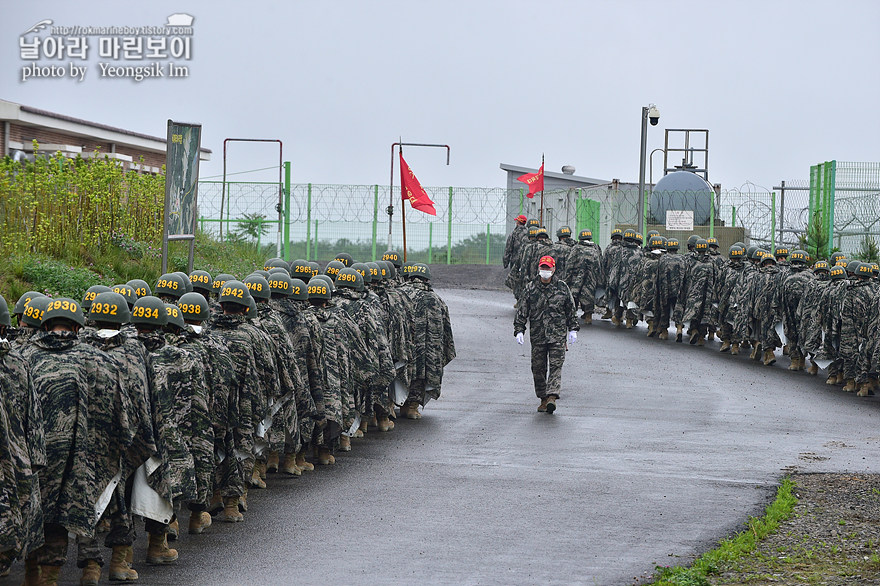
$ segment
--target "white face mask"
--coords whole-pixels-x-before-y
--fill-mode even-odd
[[[553,270],[539,270],[539,274],[541,278],[546,280],[551,278],[553,274]]]
[[[201,334],[203,330],[203,326],[190,324],[190,326],[194,332],[198,335],[200,335]]]
[[[100,329],[96,331],[96,335],[100,338],[104,339],[108,339],[120,334],[120,330],[106,329]]]

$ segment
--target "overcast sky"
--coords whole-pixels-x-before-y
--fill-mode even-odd
[[[0,27],[0,98],[162,137],[167,118],[203,123],[203,145],[214,150],[213,161],[202,166],[202,176],[221,174],[223,138],[281,138],[296,182],[387,184],[392,141],[448,143],[453,149],[449,168],[441,152],[406,150],[405,155],[424,185],[504,186],[500,162],[537,167],[543,151],[550,171],[572,164],[580,176],[638,181],[641,106],[654,102],[661,110],[660,124],[649,128],[648,150],[662,146],[664,128],[709,128],[710,180],[730,189],[749,181],[770,188],[782,179],[807,179],[810,165],[826,160],[879,161],[880,128],[880,2],[873,0],[804,1],[454,1],[167,2],[71,1],[5,2]],[[55,25],[114,26],[162,25],[172,12],[194,15],[191,57],[189,78],[134,81],[101,78],[95,49],[84,81],[44,79],[21,82],[20,36],[41,19],[52,19]],[[230,147],[229,171],[240,171],[274,165],[278,154],[272,148],[238,145]],[[238,177],[266,179],[265,173]]]

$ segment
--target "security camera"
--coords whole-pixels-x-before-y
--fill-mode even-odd
[[[648,117],[651,125],[655,126],[659,123],[660,114],[659,109],[655,106],[652,105],[648,112]]]

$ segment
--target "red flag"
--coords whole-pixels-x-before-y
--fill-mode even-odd
[[[402,199],[410,201],[412,207],[425,213],[436,216],[436,211],[434,207],[434,203],[430,198],[403,158],[401,151],[400,154],[400,163]]]
[[[544,165],[542,161],[542,165],[537,173],[529,173],[519,176],[517,180],[529,185],[529,191],[526,197],[533,198],[535,193],[544,190]]]

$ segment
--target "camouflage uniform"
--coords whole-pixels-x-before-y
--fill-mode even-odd
[[[385,310],[387,317],[385,323],[389,341],[391,354],[396,372],[396,376],[405,386],[410,387],[414,365],[412,355],[413,350],[412,333],[413,306],[410,297],[396,286],[383,283],[378,292],[380,301]]]
[[[45,442],[43,432],[42,411],[25,360],[16,352],[12,351],[12,344],[6,340],[0,340],[0,476],[5,481],[0,484],[0,552],[7,552],[0,564],[0,570],[15,557],[24,558],[29,552],[43,545],[43,522],[38,474],[39,470],[46,465]]]
[[[522,295],[524,289],[530,281],[534,279],[538,272],[538,264],[541,257],[550,254],[552,249],[552,244],[548,238],[536,238],[534,242],[525,247],[523,251],[524,255],[521,259],[519,271],[520,285],[520,294]]]
[[[843,303],[849,283],[846,278],[833,282],[826,290],[822,300],[824,318],[825,348],[829,358],[834,359],[828,369],[829,376],[843,374],[843,365],[840,353],[842,325],[842,311]]]
[[[629,319],[635,319],[633,312],[627,309],[631,288],[633,288],[637,279],[636,272],[642,257],[642,253],[640,247],[634,242],[625,242],[621,250],[617,259],[616,272],[616,290],[618,301],[615,312],[615,316],[620,320],[624,315],[624,310],[627,310],[626,314]]]
[[[797,321],[800,325],[801,330],[799,335],[805,355],[817,357],[824,351],[822,346],[824,316],[822,310],[822,299],[831,282],[827,277],[806,281],[803,293],[799,302],[797,312]]]
[[[804,349],[804,340],[805,326],[799,319],[799,307],[809,283],[814,279],[813,274],[806,266],[798,263],[790,266],[790,270],[785,275],[782,284],[781,301],[784,332],[789,348],[789,355],[794,362],[805,358]]]
[[[754,289],[752,296],[753,301],[752,316],[757,327],[758,339],[764,351],[772,350],[783,345],[776,330],[776,324],[782,320],[782,311],[781,284],[785,276],[774,263],[760,267],[758,277],[751,282]]]
[[[598,288],[604,285],[605,277],[603,271],[601,247],[589,240],[583,240],[572,246],[567,271],[567,278],[566,282],[570,287],[576,306],[583,309],[585,316],[591,315],[595,307],[596,301],[595,295]]]
[[[413,310],[412,330],[413,334],[413,355],[414,373],[407,401],[424,406],[429,399],[439,399],[444,367],[456,356],[453,336],[448,309],[445,303],[433,290],[429,283],[419,278],[412,278],[410,284],[412,292]]]
[[[527,241],[528,229],[525,224],[521,224],[517,223],[507,239],[503,259],[503,268],[512,267],[518,256],[519,251],[523,243]]]
[[[718,270],[716,265],[707,253],[699,256],[695,256],[683,278],[680,292],[676,304],[674,317],[676,324],[690,323],[690,329],[698,331],[701,336],[706,333],[706,327],[713,327],[717,321],[716,297],[717,293],[715,284],[717,279]]]
[[[718,281],[716,285],[718,302],[718,319],[720,327],[720,334],[722,341],[739,345],[740,339],[735,336],[733,326],[737,308],[737,295],[741,286],[745,266],[741,258],[729,259],[724,267],[718,274]]]
[[[660,262],[663,255],[663,251],[645,252],[639,270],[639,287],[635,290],[633,298],[639,309],[653,325],[656,332],[662,331],[660,318],[664,301],[660,287],[661,281],[659,277]]]
[[[571,242],[571,238],[566,238],[553,243],[550,248],[549,255],[555,259],[555,272],[558,278],[568,283],[568,273],[569,259],[572,253],[571,245],[567,244],[566,240]],[[535,269],[537,272],[537,265]]]
[[[874,294],[872,283],[867,280],[856,280],[847,284],[841,305],[839,354],[845,378],[859,384],[867,381],[867,374],[870,369],[868,357],[861,351],[861,347],[869,345],[869,323],[873,316],[872,311],[876,311],[876,307],[872,303]]]
[[[566,338],[568,332],[579,330],[574,303],[568,286],[553,275],[548,283],[543,283],[537,275],[528,285],[524,293],[514,321],[514,335],[524,332],[528,324],[530,329],[529,336],[531,347],[531,365],[535,387],[536,396],[541,399],[550,396],[560,397],[561,371],[567,349]]]
[[[74,332],[40,332],[34,335],[25,353],[30,366],[35,392],[42,406],[46,451],[46,467],[38,471],[43,512],[45,544],[33,554],[40,565],[62,566],[66,559],[68,532],[87,538],[93,537],[95,528],[95,505],[100,495],[120,469],[120,464],[131,446],[135,433],[131,422],[134,415],[126,394],[120,390],[120,380],[113,371],[114,365],[104,353],[78,340]]]
[[[659,321],[655,315],[655,330],[662,332],[668,329],[671,317],[679,296],[687,264],[683,255],[668,253],[661,256],[658,268],[659,290],[661,309]]]

